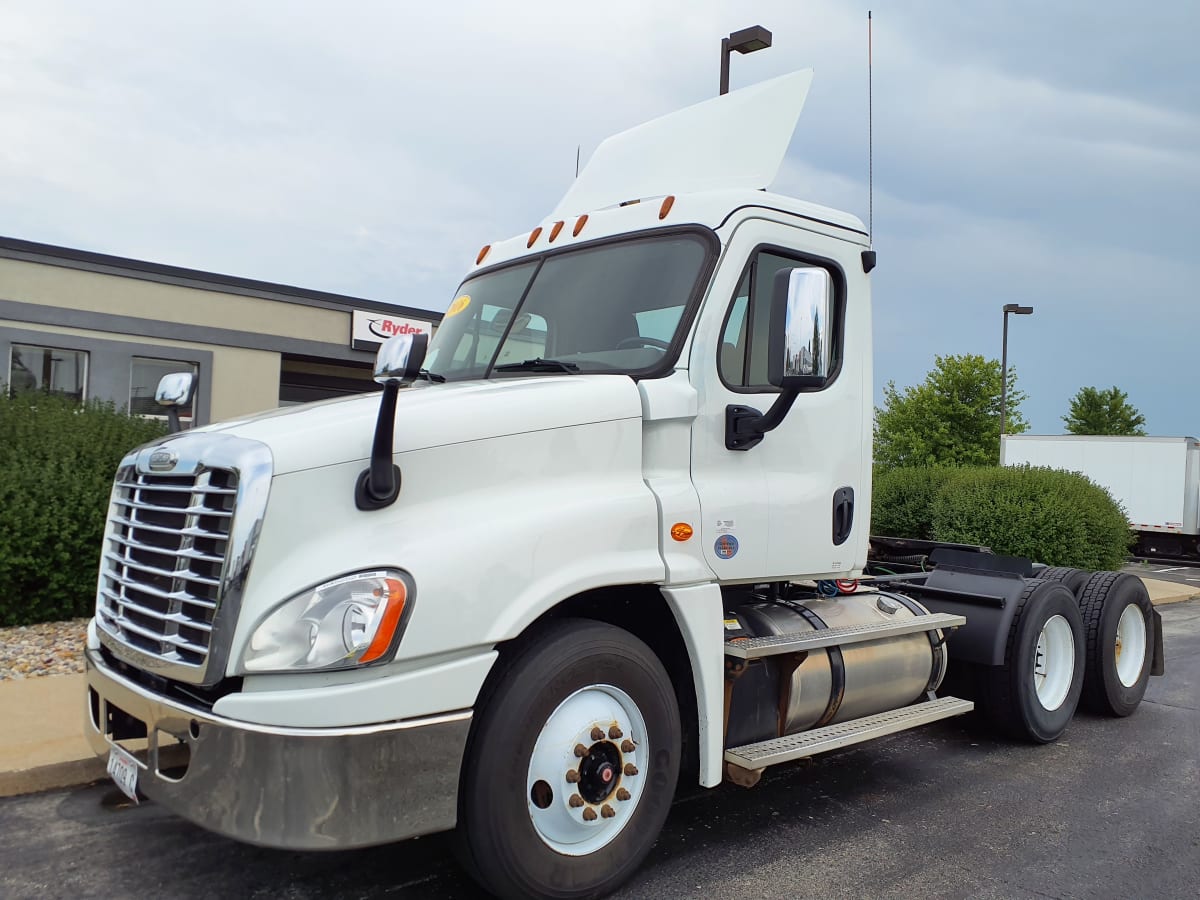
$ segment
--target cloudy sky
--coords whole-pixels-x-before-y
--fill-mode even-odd
[[[604,136],[716,93],[720,36],[753,23],[774,30],[773,48],[732,61],[733,88],[810,65],[817,77],[776,189],[867,217],[866,14],[874,9],[875,239],[881,262],[874,276],[877,383],[915,384],[942,353],[1000,354],[1001,306],[1008,301],[1035,306],[1035,316],[1010,319],[1009,355],[1030,398],[1023,409],[1036,432],[1059,433],[1069,398],[1083,385],[1119,385],[1145,414],[1151,434],[1200,434],[1195,374],[1200,328],[1198,225],[1200,210],[1200,2],[1156,0],[1155,4],[928,0],[728,2],[705,0],[486,3],[310,2],[208,0],[194,4],[0,0],[0,235],[443,310],[481,244],[529,229],[552,209],[573,178],[577,146],[585,158]]]

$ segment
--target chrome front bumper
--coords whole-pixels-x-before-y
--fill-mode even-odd
[[[230,720],[162,697],[112,671],[95,651],[87,651],[88,698],[85,730],[95,753],[107,758],[117,729],[130,724],[129,717],[146,726],[145,749],[133,748],[139,764],[138,787],[147,797],[200,826],[248,843],[290,849],[338,849],[379,844],[452,828],[456,821],[459,772],[472,714],[468,712],[353,728],[280,728]]]

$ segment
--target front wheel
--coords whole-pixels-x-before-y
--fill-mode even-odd
[[[467,866],[486,889],[502,897],[578,898],[600,896],[616,888],[639,866],[655,841],[670,808],[680,766],[680,718],[672,683],[656,656],[641,640],[616,627],[588,620],[566,619],[549,623],[509,650],[477,705],[477,716],[463,765],[459,806],[459,846]]]
[[[1004,664],[984,670],[983,704],[985,713],[994,726],[1009,736],[1041,743],[1053,742],[1065,731],[1079,703],[1084,675],[1084,641],[1081,615],[1075,597],[1068,588],[1059,582],[1032,580],[1027,582],[1017,602],[1006,643]]]

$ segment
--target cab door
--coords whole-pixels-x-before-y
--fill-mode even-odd
[[[719,581],[750,581],[846,575],[865,564],[870,487],[870,447],[868,437],[871,415],[868,287],[860,267],[861,245],[753,216],[737,224],[698,324],[689,364],[691,380],[699,395],[699,413],[693,424],[691,474],[700,502],[702,521],[699,530],[706,559]],[[797,267],[822,269],[829,274],[831,375],[823,387],[802,390],[781,424],[748,450],[727,449],[727,423],[729,407],[746,407],[766,413],[781,393],[768,382],[768,342],[771,294],[777,272]],[[740,269],[731,264],[733,260],[745,261]]]

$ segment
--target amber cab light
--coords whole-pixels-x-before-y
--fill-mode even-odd
[[[578,218],[573,230],[573,236],[576,237],[581,233],[588,220],[588,215],[584,214]]]
[[[671,536],[675,541],[682,542],[689,540],[694,533],[691,525],[686,523],[681,522],[673,525],[670,530]]]

